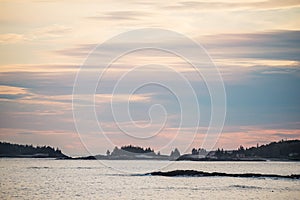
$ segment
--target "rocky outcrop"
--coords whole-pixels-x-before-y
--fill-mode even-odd
[[[182,176],[201,177],[211,177],[215,176],[230,177],[237,177],[256,178],[281,178],[296,179],[300,179],[300,174],[285,175],[269,174],[248,173],[240,174],[223,173],[217,172],[207,172],[192,170],[173,170],[175,171],[161,172],[162,171],[148,173],[144,175],[161,176],[174,177],[178,176]]]

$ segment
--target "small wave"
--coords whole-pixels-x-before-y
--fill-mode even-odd
[[[74,169],[94,169],[96,168],[90,167],[77,167]]]
[[[27,167],[27,169],[49,169],[51,167]]]
[[[231,187],[237,188],[250,189],[262,189],[262,187],[253,186],[241,185],[230,185],[232,186],[228,186]]]
[[[127,177],[134,176],[132,174],[128,174],[116,173],[106,173],[104,174],[99,174],[98,176],[113,177]]]

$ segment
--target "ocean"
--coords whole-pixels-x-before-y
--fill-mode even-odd
[[[189,169],[210,172],[239,173],[257,173],[286,175],[295,174],[300,174],[300,162],[203,162],[181,161],[180,162],[144,160],[129,161],[123,160],[108,161],[90,160],[69,160],[37,159],[21,158],[15,159],[9,158],[2,158],[0,161],[0,199],[157,199],[227,199],[300,199],[300,179],[270,178],[250,178],[228,177],[168,177],[144,175],[145,173],[153,171],[167,171],[179,169]]]

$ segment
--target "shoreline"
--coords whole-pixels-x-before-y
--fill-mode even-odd
[[[31,155],[23,155],[15,156],[4,155],[6,156],[0,155],[0,159],[3,158],[11,159],[18,158],[25,158],[23,159],[30,158],[34,159],[37,158],[41,158],[57,160],[112,160],[110,161],[121,160],[126,161],[126,160],[130,161],[135,160],[139,160],[160,161],[171,161],[180,162],[184,161],[197,162],[299,162],[300,160],[285,159],[271,158],[255,158],[235,159],[212,159],[208,158],[194,159],[185,159],[175,160],[164,158],[105,158],[105,156],[104,156],[100,158],[96,156],[76,157],[51,157],[47,156]]]

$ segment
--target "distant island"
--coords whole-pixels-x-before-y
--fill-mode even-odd
[[[27,145],[13,144],[5,142],[0,142],[0,157],[20,158],[59,158],[64,159],[69,157],[62,153],[58,148],[54,149],[53,147],[47,146],[39,146],[35,147],[31,145]]]
[[[89,156],[85,157],[71,158],[72,159],[82,159],[93,160],[97,159],[104,160],[175,160],[179,158],[180,157],[180,153],[178,149],[176,148],[172,151],[171,151],[170,155],[161,155],[160,152],[156,153],[150,147],[146,148],[130,145],[125,145],[120,148],[116,147],[115,147],[111,153],[108,149],[105,155],[101,155]]]
[[[241,146],[236,150],[224,150],[219,148],[215,151],[208,152],[204,149],[193,149],[191,154],[186,154],[181,156],[177,159],[178,161],[182,160],[199,161],[263,161],[268,160],[289,161],[300,161],[300,140],[282,140],[278,142],[272,142],[268,144],[259,146],[258,143],[256,147],[245,148]]]
[[[277,142],[273,142],[264,145],[248,148],[241,146],[236,150],[226,150],[218,148],[217,150],[208,152],[202,148],[193,148],[190,154],[180,155],[179,149],[175,148],[169,155],[163,155],[159,152],[155,153],[151,147],[145,148],[131,145],[127,145],[120,147],[115,147],[111,153],[108,149],[105,155],[93,155],[82,157],[71,157],[64,154],[57,148],[55,149],[49,146],[41,146],[34,147],[31,145],[26,145],[12,144],[5,142],[0,142],[0,157],[47,158],[89,160],[97,160],[95,159],[104,160],[159,160],[190,161],[264,161],[268,160],[287,161],[300,161],[300,140],[282,140]]]

